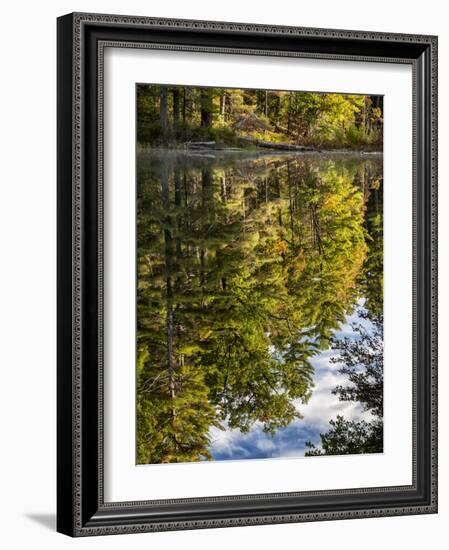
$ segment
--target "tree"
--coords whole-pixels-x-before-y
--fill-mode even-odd
[[[379,315],[372,320],[370,332],[360,324],[354,324],[353,328],[360,338],[352,339],[334,340],[333,345],[340,352],[337,358],[331,359],[334,363],[343,364],[339,372],[346,375],[351,385],[345,386],[337,386],[334,391],[341,401],[353,401],[361,403],[364,411],[369,411],[374,415],[381,418],[383,414],[383,316]],[[369,313],[360,310],[359,314],[361,318],[369,319]]]
[[[167,128],[167,108],[168,92],[166,87],[161,87],[160,92],[160,124],[163,131]]]
[[[358,421],[348,421],[342,415],[337,415],[336,420],[330,420],[331,429],[326,433],[321,435],[321,449],[316,448],[310,441],[305,444],[310,450],[305,453],[305,456],[336,455],[375,453],[382,452],[383,448],[382,442],[383,430],[383,424],[378,420],[374,422]]]
[[[138,363],[137,440],[137,463],[191,462],[211,458],[209,429],[213,426],[221,427],[217,421],[213,404],[209,400],[209,391],[201,371],[190,365],[178,363],[172,381],[167,370],[159,363],[154,361],[147,346],[139,347]]]
[[[150,178],[141,190],[139,200],[152,208],[141,208],[138,223],[141,230],[138,250],[139,262],[138,335],[137,440],[138,463],[182,462],[209,459],[209,431],[212,426],[219,427],[214,406],[209,399],[209,389],[205,383],[205,372],[192,362],[192,342],[189,336],[189,324],[183,321],[185,315],[181,307],[183,290],[180,275],[182,263],[178,231],[179,226],[178,211],[181,200],[179,173],[162,162],[156,165],[157,177]]]
[[[149,145],[170,145],[199,138],[219,141],[231,145],[240,137],[261,138],[265,141],[309,145],[328,148],[343,147],[364,147],[380,149],[382,144],[383,104],[381,96],[367,96],[286,91],[242,89],[223,89],[192,87],[164,86],[140,84],[137,88],[137,133],[139,143]],[[241,130],[239,122],[248,117],[252,120],[252,127]],[[182,127],[178,126],[182,112]]]
[[[200,93],[201,103],[201,126],[207,128],[212,127],[213,115],[213,90],[210,88],[202,88]]]
[[[173,88],[172,92],[173,96],[173,125],[175,129],[177,129],[179,125],[179,119],[180,111],[179,107],[180,95],[179,88]]]
[[[143,463],[211,458],[208,452],[210,427],[226,424],[246,432],[258,421],[269,434],[299,418],[297,403],[307,403],[313,388],[313,369],[309,359],[329,343],[329,338],[357,297],[357,280],[366,252],[363,223],[363,196],[353,184],[351,174],[337,169],[333,161],[327,161],[319,173],[308,160],[286,159],[245,159],[237,163],[194,156],[168,154],[155,151],[143,155],[138,164],[138,448],[138,460]]]
[[[331,361],[343,365],[338,372],[347,375],[350,384],[336,387],[333,392],[343,401],[361,402],[363,410],[371,413],[373,419],[369,422],[364,420],[354,421],[345,420],[340,414],[335,420],[330,421],[330,430],[324,434],[320,434],[321,442],[321,450],[311,442],[306,443],[310,450],[306,452],[306,456],[312,456],[324,454],[353,454],[383,451],[383,319],[381,315],[372,319],[372,328],[369,332],[360,324],[354,324],[353,328],[360,337],[353,339],[333,340],[333,347],[341,353]],[[369,319],[369,313],[361,310],[360,317]]]
[[[374,317],[382,315],[383,307],[383,193],[382,178],[379,178],[379,167],[367,165],[363,178],[363,183],[367,197],[366,199],[367,209],[365,217],[365,227],[367,238],[368,254],[360,280],[361,291],[366,298],[366,308]]]

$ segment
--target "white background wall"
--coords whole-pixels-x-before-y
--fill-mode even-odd
[[[153,3],[141,0],[92,0],[88,2],[62,0],[57,2],[9,2],[2,7],[0,111],[0,251],[2,260],[0,270],[0,445],[0,541],[5,548],[104,548],[201,549],[241,548],[330,547],[334,550],[393,548],[417,549],[434,545],[442,549],[449,519],[449,443],[445,436],[449,405],[445,395],[449,387],[445,348],[449,324],[445,313],[448,309],[448,291],[443,282],[448,276],[448,216],[444,214],[448,204],[448,167],[444,161],[449,147],[448,134],[443,122],[448,121],[449,75],[449,34],[444,1],[336,0],[301,1],[295,0],[225,0],[167,0]],[[183,18],[191,18],[397,32],[438,34],[440,39],[440,255],[440,426],[440,515],[404,517],[137,535],[72,540],[55,532],[55,388],[56,302],[55,298],[56,156],[56,17],[72,11],[86,11]]]

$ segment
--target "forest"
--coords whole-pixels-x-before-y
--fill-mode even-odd
[[[233,89],[163,86],[139,84],[137,88],[137,140],[140,147],[210,148],[214,149],[233,148],[253,149],[262,148],[281,150],[332,150],[337,149],[375,151],[383,151],[383,96],[351,95],[328,93],[246,89]]]
[[[310,153],[274,152],[185,151],[175,148],[141,150],[138,154],[137,232],[138,236],[137,343],[137,463],[185,462],[211,459],[211,429],[237,429],[246,434],[257,424],[269,435],[302,418],[301,405],[305,407],[314,390],[312,358],[335,344],[334,333],[363,296],[368,317],[381,325],[383,272],[382,209],[382,160],[377,158],[319,156]],[[382,422],[380,417],[371,447],[366,441],[376,429],[375,425],[336,425],[340,439],[347,437],[346,452],[378,452],[382,447]],[[343,449],[327,443],[333,433],[325,434],[321,448],[311,443],[309,456]],[[356,446],[348,444],[355,429],[363,430]],[[358,398],[354,394],[340,388],[341,399]],[[382,368],[382,338],[376,348]],[[344,368],[352,368],[342,349]],[[356,368],[353,380],[360,374]]]

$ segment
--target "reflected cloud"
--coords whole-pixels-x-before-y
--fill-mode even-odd
[[[307,441],[318,442],[320,434],[328,429],[330,420],[338,415],[342,415],[348,420],[363,420],[370,421],[372,417],[371,413],[363,411],[360,403],[340,401],[332,392],[337,385],[344,385],[349,383],[347,376],[338,372],[340,365],[330,360],[338,355],[338,351],[332,350],[326,350],[310,360],[315,369],[314,382],[315,386],[311,397],[307,405],[299,401],[294,403],[303,418],[295,420],[288,427],[280,429],[274,436],[263,432],[262,425],[258,423],[246,434],[237,429],[229,429],[226,425],[224,431],[214,428],[210,431],[212,443],[211,450],[214,460],[233,460],[245,458],[275,458],[298,457],[305,455]],[[337,338],[357,338],[358,334],[353,331],[351,323],[363,323],[366,329],[370,329],[371,323],[355,314],[347,317],[346,323],[335,334]],[[359,301],[359,306],[363,306],[363,302]]]

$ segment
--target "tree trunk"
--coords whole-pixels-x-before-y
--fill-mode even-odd
[[[220,114],[222,117],[223,121],[225,121],[226,100],[226,93],[224,90],[222,94],[220,97]]]
[[[160,96],[160,124],[163,130],[165,131],[167,127],[167,88],[165,87],[161,87]]]
[[[288,161],[287,166],[287,180],[288,184],[289,206],[290,221],[291,241],[294,247],[295,244],[295,239],[294,216],[294,212],[292,195],[291,182],[291,177],[290,164]]]
[[[172,400],[175,398],[175,374],[173,357],[174,351],[174,334],[173,311],[173,290],[172,286],[173,260],[173,253],[172,238],[170,230],[167,227],[164,231],[165,249],[165,267],[166,289],[166,327],[167,349],[167,366],[169,393]],[[170,207],[168,173],[166,168],[162,174],[161,178],[162,188],[162,200],[164,209],[167,215],[167,226],[169,221],[169,211]],[[173,416],[175,416],[175,412],[173,408]]]
[[[168,304],[167,311],[166,329],[167,331],[167,365],[169,385],[169,391],[170,397],[173,401],[175,397],[175,377],[173,357],[173,336],[174,332],[173,321],[173,307],[171,303]],[[173,408],[173,416],[175,416],[175,412]]]
[[[181,216],[179,215],[179,211],[181,208],[182,202],[181,179],[181,175],[179,169],[175,169],[174,174],[174,198],[175,206],[177,213],[177,233],[178,235],[176,239],[176,263],[179,263],[182,253],[181,239],[179,235],[181,234]],[[175,290],[177,291],[179,286],[179,275],[177,278]]]
[[[226,181],[226,177],[224,174],[221,178],[221,191],[222,199],[225,203],[227,200],[227,194]]]
[[[275,105],[275,114],[274,116],[276,123],[279,119],[280,110],[281,104],[281,99],[278,93],[275,97],[276,100]]]
[[[213,189],[212,187],[213,181],[212,176],[212,172],[210,168],[205,168],[201,170],[201,186],[202,184],[201,192],[201,204],[203,211],[207,212],[212,206],[211,201]],[[202,242],[200,249],[200,283],[203,292],[203,296],[205,296],[206,271],[205,262],[207,250]]]
[[[288,100],[288,113],[287,126],[287,130],[288,134],[290,134],[291,126],[291,94],[289,91]]]
[[[182,122],[184,129],[186,125],[186,108],[187,104],[186,89],[184,86],[183,91],[183,99],[182,118]]]
[[[201,89],[201,126],[207,128],[211,127],[212,123],[213,98],[211,89]]]
[[[174,87],[173,92],[173,125],[176,131],[179,125],[179,89]]]

